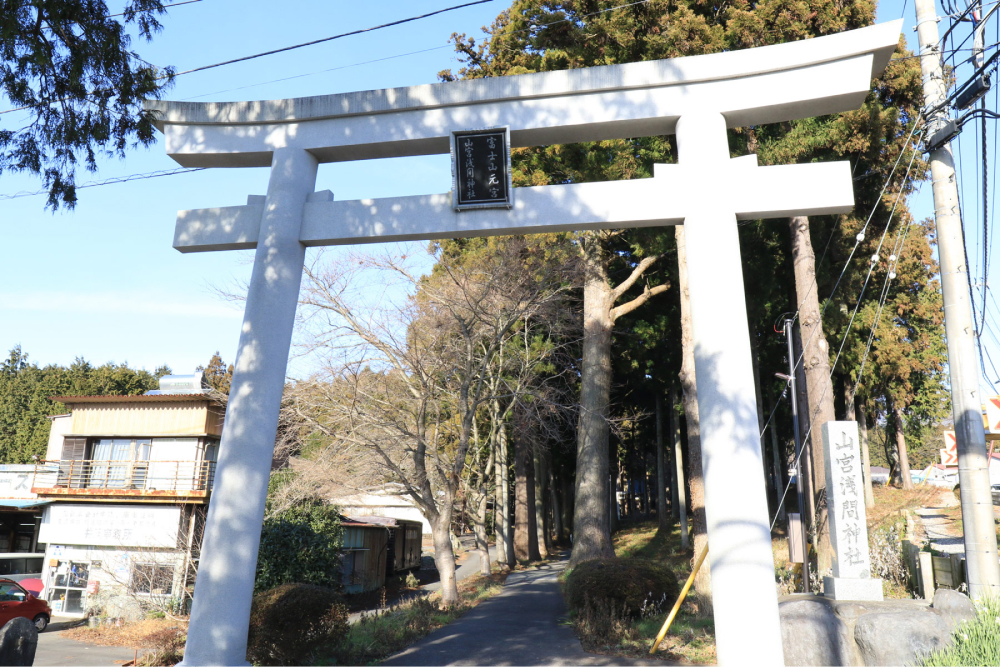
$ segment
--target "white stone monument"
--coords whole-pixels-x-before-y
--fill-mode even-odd
[[[822,425],[828,510],[833,558],[833,576],[824,576],[824,595],[839,600],[880,601],[884,599],[882,579],[872,578],[862,474],[862,466],[857,421],[831,421]]]
[[[688,261],[718,659],[721,664],[781,665],[783,659],[764,479],[745,472],[763,470],[736,220],[848,212],[854,205],[848,162],[759,167],[754,155],[731,157],[726,129],[840,112],[860,107],[897,46],[902,21],[779,45],[701,56],[287,100],[222,103],[154,102],[168,154],[184,167],[271,167],[267,196],[250,196],[246,205],[179,212],[173,246],[183,252],[257,248],[209,512],[184,661],[185,665],[244,665],[253,580],[275,433],[306,247],[556,231],[686,224]],[[511,208],[456,211],[453,194],[335,202],[330,191],[314,192],[317,164],[323,162],[448,153],[453,131],[504,127],[513,148],[676,133],[679,164],[656,165],[654,179],[515,188]]]

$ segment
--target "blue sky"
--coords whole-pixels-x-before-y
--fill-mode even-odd
[[[43,196],[0,201],[0,230],[6,243],[0,270],[0,347],[4,352],[19,343],[37,363],[68,363],[80,355],[93,362],[125,362],[150,369],[165,362],[177,372],[189,372],[218,349],[228,362],[234,360],[242,309],[219,298],[213,287],[229,285],[249,274],[249,252],[226,252],[183,255],[170,248],[177,209],[243,204],[248,194],[265,194],[268,173],[265,168],[204,171],[80,190],[75,212],[45,212]],[[437,71],[458,66],[448,38],[455,31],[477,36],[509,2],[498,0],[416,22],[178,78],[166,99],[209,101],[286,98],[435,82]],[[459,4],[458,0],[357,2],[206,0],[169,9],[162,32],[149,44],[135,44],[145,60],[183,70],[383,23]],[[316,189],[330,189],[340,199],[447,192],[451,186],[448,156],[426,157],[321,165]],[[130,151],[126,159],[101,161],[99,174],[79,173],[77,183],[176,168],[160,144]],[[892,0],[880,4],[879,21],[905,18],[904,33],[915,47],[913,2]],[[6,175],[0,176],[0,194],[36,191],[41,185],[31,177]],[[932,214],[929,185],[911,199],[911,207],[918,220]],[[981,185],[971,176],[963,180],[969,220]],[[959,166],[974,174],[976,155],[969,131]],[[289,367],[292,374],[306,373],[309,367],[300,361]],[[0,115],[0,123],[15,124],[18,114]],[[970,256],[978,256],[975,238],[969,240]],[[1000,343],[991,355],[1000,362]]]
[[[0,263],[0,347],[4,352],[19,343],[37,363],[69,363],[78,355],[97,363],[113,360],[151,369],[165,362],[177,372],[189,372],[218,349],[228,362],[234,360],[242,310],[217,298],[212,286],[227,285],[249,273],[248,252],[228,252],[182,255],[170,247],[177,209],[243,204],[248,194],[265,194],[268,175],[266,168],[204,171],[80,190],[75,212],[45,212],[43,196],[0,201],[0,227],[6,250]],[[228,100],[285,98],[435,82],[437,71],[457,65],[447,38],[454,32],[480,33],[506,5],[498,1],[391,28],[178,78],[166,99]],[[360,2],[292,0],[281,2],[207,0],[170,9],[162,31],[149,45],[135,44],[144,58],[159,65],[174,65],[178,71],[375,25],[459,4],[450,0]],[[339,199],[448,192],[451,172],[447,155],[320,166],[317,189],[331,189]],[[124,161],[101,161],[99,174],[78,173],[78,183],[178,167],[158,145],[132,150]],[[0,179],[0,194],[39,190],[33,178],[4,174]],[[426,49],[431,51],[365,65],[353,64]],[[255,84],[333,68],[342,69],[274,83]],[[15,123],[19,114],[8,114],[0,122]]]

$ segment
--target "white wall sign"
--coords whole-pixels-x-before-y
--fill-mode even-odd
[[[17,499],[33,499],[37,497],[31,490],[34,477],[34,466],[28,465],[2,465],[0,469],[0,498]]]
[[[169,548],[176,548],[180,519],[180,507],[151,507],[129,506],[53,505],[46,508],[39,533],[39,542],[66,545],[88,545]]]

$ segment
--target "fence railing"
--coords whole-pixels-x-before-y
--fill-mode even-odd
[[[88,460],[41,461],[35,468],[34,488],[73,489],[163,491],[210,491],[214,482],[215,461],[110,461]]]

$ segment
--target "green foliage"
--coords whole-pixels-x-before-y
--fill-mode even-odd
[[[226,365],[222,359],[219,352],[217,350],[210,360],[207,366],[200,366],[196,367],[195,371],[203,371],[205,380],[211,388],[223,394],[228,395],[230,390],[234,368],[232,364]]]
[[[976,617],[970,622],[963,622],[953,632],[951,645],[924,658],[919,664],[929,667],[955,667],[977,665],[1000,665],[1000,598],[993,597],[982,600],[976,604],[977,610]]]
[[[30,362],[20,346],[16,346],[0,364],[0,463],[11,464],[30,463],[33,455],[44,457],[50,428],[48,416],[65,412],[64,406],[51,400],[51,396],[70,395],[137,395],[158,387],[157,376],[144,370],[131,369],[126,363],[120,364],[108,363],[96,367],[79,357],[68,367],[53,365],[42,367]]]
[[[326,643],[339,641],[348,631],[348,612],[341,596],[336,590],[320,586],[299,583],[282,585],[256,594],[253,600],[249,625],[247,659],[256,665],[299,665],[306,664],[317,648]]]
[[[142,110],[143,99],[159,97],[163,89],[172,82],[173,68],[161,71],[140,58],[130,47],[133,35],[147,41],[162,28],[157,18],[165,12],[162,0],[127,0],[123,12],[112,15],[104,1],[36,0],[4,0],[0,10],[0,88],[9,106],[30,119],[20,128],[0,130],[0,171],[26,172],[41,176],[49,193],[47,205],[55,210],[61,203],[72,208],[76,203],[75,167],[81,160],[89,171],[97,171],[97,155],[124,157],[127,147],[151,144],[154,140],[153,112]]]
[[[342,531],[338,509],[317,497],[309,497],[301,500],[279,514],[265,520],[262,528],[254,591],[262,591],[285,584],[305,583],[337,589],[341,587],[340,570]],[[289,482],[287,475],[279,474],[272,477],[269,487],[270,497],[283,485]]]
[[[679,587],[675,574],[667,565],[656,561],[637,558],[609,558],[584,562],[574,568],[566,578],[566,594],[569,607],[573,610],[583,611],[589,606],[605,611],[614,610],[624,618],[640,616],[644,607],[653,604],[661,604],[664,600],[670,604],[678,597]],[[612,616],[604,612],[601,617]]]

